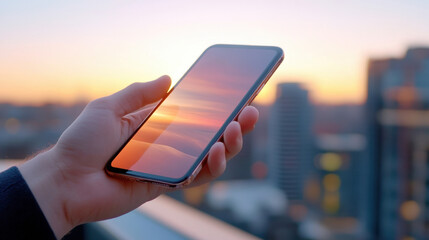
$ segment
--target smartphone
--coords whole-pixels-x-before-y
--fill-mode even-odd
[[[191,182],[201,169],[213,144],[220,140],[227,125],[237,117],[241,110],[253,100],[283,60],[284,55],[281,48],[268,46],[222,45],[214,45],[206,49],[186,73],[161,101],[141,124],[136,131],[111,158],[107,163],[105,169],[108,174],[138,181],[158,183],[168,187],[181,187]]]

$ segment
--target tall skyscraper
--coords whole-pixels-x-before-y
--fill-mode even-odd
[[[303,189],[310,170],[312,165],[311,114],[311,109],[308,91],[297,83],[282,83],[277,86],[276,99],[271,112],[271,116],[269,124],[269,138],[268,143],[269,152],[268,177],[275,185],[284,191],[291,203],[303,200]]]
[[[365,161],[368,176],[366,183],[370,196],[365,203],[364,225],[368,231],[368,237],[375,239],[404,239],[408,237],[412,239],[426,239],[429,235],[429,119],[429,48],[410,48],[403,58],[371,59],[368,67],[367,126],[368,146],[367,150],[368,156]]]

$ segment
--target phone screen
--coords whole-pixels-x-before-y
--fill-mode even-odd
[[[234,117],[243,99],[258,87],[261,77],[267,73],[267,69],[278,61],[279,51],[275,48],[257,48],[231,47],[220,45],[216,45],[207,49],[203,54],[173,89],[168,96],[146,120],[113,159],[110,164],[114,168],[141,173],[148,176],[158,176],[164,179],[180,179],[187,175],[197,163],[203,159],[211,146],[218,138],[231,117]]]

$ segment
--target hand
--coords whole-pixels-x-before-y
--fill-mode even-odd
[[[89,103],[80,115],[62,135],[55,146],[19,167],[24,178],[28,184],[57,238],[61,238],[74,227],[82,223],[116,217],[134,209],[143,203],[151,200],[168,190],[155,184],[127,181],[108,176],[104,171],[104,166],[108,160],[136,129],[141,122],[148,114],[148,110],[142,109],[145,105],[155,102],[163,97],[167,92],[171,82],[169,77],[165,76],[155,81],[144,83],[135,83],[112,95],[95,100]],[[213,145],[209,153],[206,164],[190,186],[202,184],[212,180],[224,172],[226,165],[226,160],[231,158],[241,150],[242,144],[242,134],[252,130],[258,118],[258,111],[253,107],[246,107],[241,113],[236,121],[229,124],[224,134],[224,140]]]

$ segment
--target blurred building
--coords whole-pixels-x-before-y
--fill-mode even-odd
[[[303,200],[303,190],[305,183],[312,168],[312,147],[313,149],[311,134],[311,109],[308,91],[297,83],[282,83],[277,86],[277,93],[275,102],[272,108],[268,130],[269,130],[268,148],[269,150],[268,177],[273,184],[284,191],[292,204],[295,201],[299,202]]]
[[[361,193],[359,187],[360,173],[362,170],[361,163],[365,145],[365,139],[363,135],[357,134],[328,134],[317,136],[316,141],[316,148],[317,154],[314,163],[318,170],[321,188],[321,197],[320,206],[324,216],[347,217],[357,218],[360,204],[358,200]]]
[[[368,156],[365,163],[368,174],[366,185],[370,194],[365,203],[365,213],[363,217],[369,237],[380,239],[426,239],[429,235],[429,98],[429,48],[410,48],[402,58],[373,59],[369,61],[368,72],[368,93],[366,106],[368,123],[367,135],[368,139]]]
[[[363,104],[342,104],[338,105],[326,104],[315,104],[313,108],[313,132],[315,135],[326,134],[364,134],[365,119],[363,116],[365,109]]]
[[[324,228],[328,235],[327,239],[358,239],[359,234],[361,227],[358,219],[361,202],[358,200],[363,193],[363,189],[360,188],[362,166],[362,160],[365,147],[365,137],[361,134],[324,134],[316,136],[315,144],[316,150],[316,154],[314,160],[314,165],[317,170],[317,186],[307,185],[305,197],[308,202],[312,203],[313,209],[317,214],[318,224]]]

